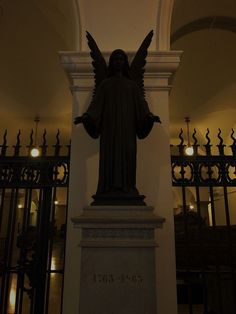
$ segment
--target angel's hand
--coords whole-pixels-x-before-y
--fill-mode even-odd
[[[160,117],[158,116],[153,115],[153,121],[159,123],[161,123]]]
[[[79,124],[83,122],[83,116],[78,116],[80,117],[76,117],[74,120],[74,123],[75,125]]]

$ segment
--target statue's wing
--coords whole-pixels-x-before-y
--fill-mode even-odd
[[[95,75],[94,78],[95,78],[95,82],[94,95],[99,85],[107,76],[107,65],[105,60],[101,52],[91,34],[87,31],[86,32],[86,36],[88,41],[88,45],[90,49],[90,54],[93,60],[92,63],[94,69],[93,71]]]
[[[153,30],[151,30],[147,35],[143,41],[134,58],[130,66],[130,74],[131,78],[135,81],[142,91],[144,96],[145,96],[144,83],[144,71],[145,73],[144,67],[146,63],[146,61],[147,51],[152,39],[153,35]]]

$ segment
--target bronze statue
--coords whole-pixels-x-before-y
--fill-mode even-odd
[[[94,68],[95,78],[95,87],[92,101],[86,112],[80,117],[75,118],[74,124],[82,123],[89,135],[93,138],[98,138],[100,135],[100,148],[99,177],[97,191],[93,197],[94,201],[91,205],[145,205],[143,200],[144,196],[140,195],[136,187],[136,153],[137,137],[140,139],[147,137],[151,130],[154,122],[160,122],[160,118],[154,115],[150,112],[145,98],[144,83],[143,79],[145,60],[147,54],[147,50],[151,42],[153,31],[151,31],[144,40],[136,54],[130,66],[128,60],[126,53],[120,49],[113,51],[110,57],[108,67],[93,37],[87,32],[88,44],[91,50],[92,63]]]

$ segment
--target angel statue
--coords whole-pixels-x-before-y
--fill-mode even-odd
[[[97,45],[91,34],[87,32],[88,45],[91,51],[92,63],[95,75],[95,87],[92,100],[86,112],[81,116],[75,118],[74,124],[82,123],[87,132],[91,137],[97,139],[100,135],[100,147],[99,176],[97,189],[92,205],[145,205],[144,199],[145,195],[140,195],[136,187],[136,164],[137,138],[142,139],[148,136],[153,126],[154,122],[161,122],[159,117],[152,114],[145,99],[144,82],[144,67],[146,63],[147,50],[151,42],[153,35],[153,31],[150,31],[142,43],[130,65],[129,64],[127,55],[123,50],[119,49],[113,51],[110,56],[108,66]]]

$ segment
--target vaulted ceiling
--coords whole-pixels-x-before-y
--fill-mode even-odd
[[[10,139],[15,137],[17,128],[21,129],[23,133],[28,133],[34,125],[33,121],[35,116],[40,116],[42,123],[42,128],[46,127],[49,133],[53,131],[58,127],[62,128],[62,133],[69,138],[71,111],[71,98],[66,76],[59,62],[58,53],[59,50],[75,50],[75,25],[73,25],[73,12],[70,0],[24,0],[20,1],[14,0],[2,0],[0,14],[0,96],[1,134],[6,127],[8,129]]]
[[[48,128],[48,133],[60,128],[65,138],[70,138],[71,97],[66,76],[59,62],[58,51],[64,50],[74,50],[78,49],[76,40],[78,29],[75,17],[73,0],[0,0],[0,113],[1,117],[0,134],[0,141],[4,129],[8,127],[10,139],[16,136],[16,128],[21,128],[23,132],[28,133],[33,126],[34,117],[38,115],[41,119],[40,128]],[[195,127],[202,138],[208,126],[215,132],[220,125],[227,137],[230,132],[230,128],[235,125],[236,110],[234,105],[236,96],[236,4],[235,0],[175,0],[174,4],[171,31],[171,49],[184,51],[181,65],[172,83],[173,87],[170,97],[170,109],[171,135],[173,140],[177,137],[179,128],[184,126],[184,117],[188,115],[191,119],[191,127]]]
[[[177,137],[180,126],[185,128],[184,121],[184,117],[189,116],[191,119],[191,127],[197,129],[199,138],[203,140],[207,128],[210,128],[215,137],[218,132],[218,127],[222,129],[224,137],[228,139],[231,132],[231,128],[235,126],[236,108],[235,104],[236,92],[236,2],[232,0],[221,1],[215,0],[201,0],[197,1],[187,0],[176,0],[173,11],[171,35],[171,49],[184,51],[181,65],[172,83],[173,87],[170,98],[170,109],[171,131],[172,140]]]

